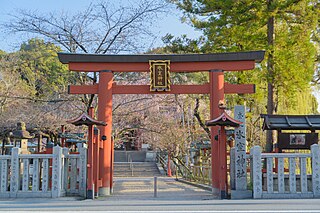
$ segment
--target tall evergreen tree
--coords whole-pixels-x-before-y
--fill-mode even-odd
[[[314,72],[316,53],[315,45],[311,39],[319,26],[319,2],[315,0],[270,0],[262,1],[240,0],[236,1],[214,0],[172,0],[184,13],[185,19],[197,29],[202,30],[205,37],[206,41],[202,48],[202,52],[244,51],[262,49],[266,49],[266,59],[263,64],[259,73],[247,72],[232,73],[228,78],[237,81],[249,81],[258,85],[258,93],[256,97],[261,97],[261,93],[268,99],[265,103],[267,110],[262,111],[270,114],[282,112],[293,112],[286,107],[296,108],[298,101],[301,105],[301,96],[296,94],[304,94],[307,96],[311,94],[310,85]],[[267,140],[266,151],[271,151],[274,140],[269,133]],[[310,114],[315,107],[310,107],[311,103],[303,102],[305,108],[310,108]],[[313,104],[314,100],[309,99]]]

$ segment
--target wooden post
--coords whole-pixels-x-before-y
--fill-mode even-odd
[[[252,167],[251,174],[252,172],[253,191],[253,198],[262,198],[262,174],[261,155],[261,148],[258,146],[253,146],[250,151],[250,155],[252,156]]]
[[[61,147],[65,147],[65,142],[66,140],[63,136],[61,139]],[[61,125],[61,133],[64,134],[65,132],[65,126],[63,125]]]
[[[88,173],[87,192],[87,196],[85,196],[89,199],[94,199],[93,191],[94,179],[94,168],[93,164],[94,160],[93,161],[94,155],[93,151],[94,151],[93,143],[94,139],[94,127],[93,125],[89,125],[88,128],[88,161],[87,165],[88,169]],[[94,116],[94,108],[90,106],[88,115],[93,118]]]
[[[111,143],[112,121],[112,91],[113,75],[111,71],[100,71],[99,79],[98,96],[98,120],[106,122],[107,126],[100,126],[100,134],[103,142],[103,146],[102,151],[100,154],[100,173],[102,180],[102,186],[99,190],[99,194],[103,196],[109,195],[111,194],[110,187],[112,183],[110,178],[111,168]]]
[[[111,139],[111,164],[110,179],[110,192],[113,193],[113,182],[114,166],[114,141],[115,140]]]
[[[320,151],[319,146],[318,144],[314,144],[312,145],[311,146],[312,164],[312,186],[314,197],[320,197]]]
[[[224,101],[224,75],[223,70],[210,70],[209,73],[210,93],[210,115],[211,119],[218,117],[221,113],[222,112],[219,108],[219,103],[220,101]],[[211,164],[212,186],[212,191],[214,195],[219,195],[220,193],[219,179],[220,175],[219,154],[219,147],[218,140],[214,140],[218,134],[219,127],[215,126],[214,125],[211,129]]]
[[[167,175],[168,177],[172,177],[171,166],[170,159],[171,161],[170,156],[170,155],[168,152],[168,156],[167,169]]]
[[[38,142],[37,147],[37,151],[40,152],[41,151],[42,139],[42,135],[40,131],[39,130]]]
[[[155,175],[154,180],[154,196],[156,199],[157,195],[157,178]]]
[[[226,199],[227,197],[227,167],[226,148],[226,138],[225,127],[223,126],[221,126],[219,137],[219,151],[220,173],[219,180],[220,198],[222,199]]]
[[[93,164],[94,168],[94,183],[95,187],[94,192],[95,190],[95,195],[98,196],[99,188],[100,187],[99,182],[100,184],[99,178],[100,180],[99,173],[99,160],[100,146],[99,131],[100,130],[96,129],[94,131],[94,160]]]
[[[53,166],[52,173],[52,198],[56,198],[61,196],[62,180],[62,171],[61,167],[62,163],[62,151],[61,147],[57,146],[53,147],[53,161],[52,168]]]

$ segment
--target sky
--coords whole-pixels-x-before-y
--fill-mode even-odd
[[[76,11],[83,11],[90,3],[96,0],[0,0],[0,23],[10,20],[10,14],[14,14],[14,11],[18,9],[25,9],[34,11],[38,11],[41,13],[56,11],[56,12],[65,11]],[[154,43],[154,47],[162,45],[161,38],[168,33],[178,36],[183,34],[187,34],[189,38],[194,38],[198,37],[201,33],[199,31],[195,31],[192,27],[184,23],[181,23],[180,18],[182,15],[180,11],[173,6],[172,5],[172,10],[166,14],[161,15],[159,19],[158,23],[154,23],[154,27],[153,31],[158,37]],[[12,52],[18,49],[18,48],[23,41],[20,36],[12,35],[6,35],[0,28],[0,49],[8,52]],[[139,1],[137,0],[108,0],[115,4],[124,4],[130,1],[134,3]]]

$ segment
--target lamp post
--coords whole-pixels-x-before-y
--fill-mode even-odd
[[[206,120],[206,125],[209,126],[220,126],[220,130],[218,136],[218,155],[219,153],[217,165],[218,164],[217,172],[219,177],[219,194],[221,199],[223,199],[227,198],[228,191],[227,176],[227,171],[226,150],[226,136],[225,127],[227,126],[236,127],[243,123],[234,119],[227,114],[225,110],[225,107],[222,103],[221,107],[219,103],[219,108],[224,110],[223,111],[220,116],[211,120],[207,121]]]
[[[94,183],[98,183],[98,178],[97,171],[94,170],[100,169],[92,163],[94,163],[94,125],[102,126],[106,126],[106,122],[100,121],[93,119],[94,114],[94,110],[92,106],[89,110],[89,115],[85,113],[74,119],[67,122],[77,126],[84,125],[88,126],[88,165],[87,163],[88,171],[87,193],[87,198],[92,199],[94,199]],[[101,138],[102,141],[106,140],[106,136],[104,134]],[[97,159],[100,156],[96,156]],[[98,146],[99,147],[97,143],[96,146]]]

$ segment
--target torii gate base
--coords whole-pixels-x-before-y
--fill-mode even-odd
[[[253,84],[243,85],[224,83],[224,71],[235,71],[250,70],[254,68],[256,62],[261,62],[264,57],[264,51],[255,51],[253,52],[223,53],[213,54],[168,55],[108,55],[78,54],[58,53],[61,62],[69,65],[69,69],[73,71],[86,72],[99,72],[99,83],[93,85],[69,86],[69,94],[98,94],[98,120],[106,122],[107,126],[100,127],[101,139],[98,176],[99,182],[99,195],[110,195],[112,191],[112,159],[113,153],[111,137],[112,127],[112,94],[210,94],[210,120],[217,117],[223,112],[219,108],[219,102],[224,101],[224,94],[235,94],[254,93],[255,89]],[[209,71],[209,83],[201,85],[171,85],[171,91],[159,92],[150,92],[150,85],[117,85],[113,83],[113,72],[149,72],[149,60],[170,60],[170,72],[190,72]],[[219,178],[226,175],[226,168],[223,168],[219,163],[225,161],[225,154],[220,154],[218,142],[213,139],[218,135],[218,127],[211,127],[212,185],[213,194],[224,198],[227,190],[227,183]]]

